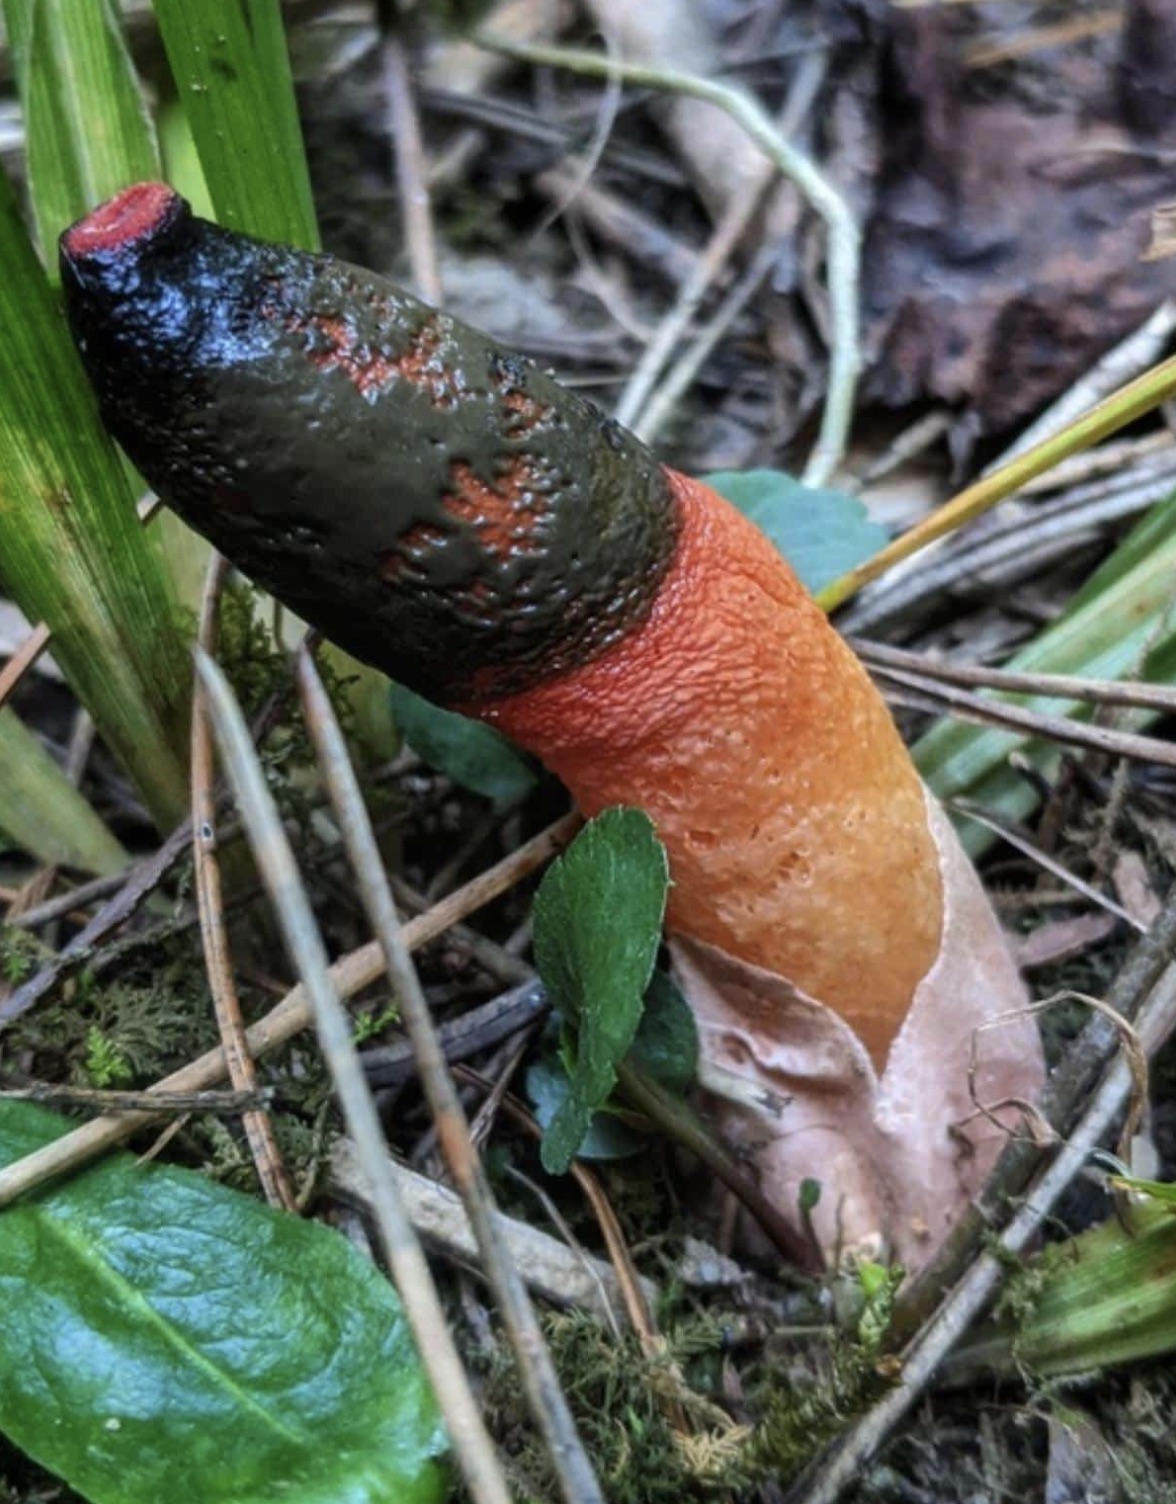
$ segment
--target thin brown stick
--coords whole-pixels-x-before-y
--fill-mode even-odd
[[[1176,745],[1158,738],[1096,726],[990,699],[955,686],[936,682],[921,675],[875,664],[872,671],[882,682],[883,692],[894,698],[887,690],[891,684],[915,691],[919,698],[936,706],[953,718],[980,725],[1008,727],[1062,744],[1168,767],[1176,767]]]
[[[257,1073],[246,1043],[244,1019],[235,983],[223,899],[217,837],[214,757],[206,694],[198,677],[193,690],[191,721],[191,816],[195,837],[193,844],[194,878],[206,972],[231,1085],[239,1093],[256,1094]],[[295,1211],[295,1195],[276,1141],[269,1112],[256,1107],[242,1113],[242,1126],[267,1202],[288,1211]],[[219,602],[231,565],[214,550],[209,558],[197,635],[198,647],[211,656],[216,652]]]
[[[269,1089],[247,1092],[219,1090],[169,1093],[77,1087],[37,1081],[25,1087],[0,1090],[0,1099],[37,1102],[53,1105],[96,1109],[106,1113],[116,1113],[149,1110],[153,1115],[163,1114],[203,1112],[222,1114],[237,1114],[264,1106],[272,1094]]]
[[[174,863],[183,855],[191,841],[191,823],[186,820],[174,831],[157,851],[125,874],[118,892],[53,959],[34,976],[20,986],[0,1007],[0,1024],[9,1023],[22,1014],[48,992],[67,969],[81,960],[108,934],[132,916],[158,885]]]
[[[36,626],[0,672],[0,708],[2,708],[13,691],[49,645],[51,638],[51,629],[43,622]]]
[[[1125,908],[1073,873],[1065,866],[1005,822],[991,816],[988,812],[966,800],[957,799],[948,801],[947,806],[953,813],[959,813],[992,831],[1021,853],[1069,886],[1075,892],[1142,933],[1147,927],[1134,918]]]
[[[389,133],[395,152],[398,192],[414,289],[423,300],[436,306],[441,306],[443,295],[431,210],[424,148],[405,43],[397,30],[389,29],[383,37],[381,51]]]
[[[495,1295],[532,1414],[544,1438],[567,1504],[585,1504],[604,1499],[579,1437],[527,1291],[499,1233],[494,1197],[469,1134],[469,1127],[405,941],[375,839],[343,738],[312,659],[304,648],[296,657],[296,675],[305,718],[357,881],[360,897],[383,952],[387,974],[399,1003],[405,1029],[413,1045],[422,1087],[432,1112],[444,1158],[473,1228],[486,1277]]]
[[[1176,712],[1176,686],[1130,681],[1121,682],[1050,673],[1035,674],[931,659],[928,655],[850,636],[847,640],[866,664],[884,668],[905,669],[924,678],[976,688],[990,688],[1006,692],[1096,704],[1156,710],[1165,713]]]
[[[571,813],[548,827],[523,846],[404,927],[403,939],[410,951],[423,946],[506,891],[562,850],[580,825],[580,815]],[[61,1174],[74,1169],[127,1138],[158,1114],[146,1113],[99,1117],[0,1170],[0,1207]],[[312,1022],[309,1000],[299,984],[245,1034],[250,1052],[255,1058],[293,1038]],[[330,978],[342,997],[350,997],[385,973],[380,943],[374,940],[334,962]],[[223,1048],[214,1048],[150,1087],[150,1093],[201,1091],[213,1087],[228,1074]]]
[[[5,916],[5,923],[15,928],[38,929],[59,919],[78,912],[121,888],[127,880],[126,871],[119,871],[89,881],[29,908],[18,915],[9,914]]]
[[[233,788],[252,849],[279,920],[285,943],[306,990],[321,1047],[368,1185],[384,1252],[393,1275],[420,1357],[436,1395],[457,1461],[475,1504],[510,1504],[511,1495],[457,1350],[427,1261],[401,1197],[395,1169],[388,1157],[378,1111],[363,1074],[348,1015],[331,980],[327,954],[291,848],[239,705],[218,666],[198,650],[197,663],[222,764]]]

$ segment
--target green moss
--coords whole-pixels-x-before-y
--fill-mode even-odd
[[[751,1485],[747,1429],[733,1426],[709,1399],[684,1383],[679,1363],[689,1350],[717,1350],[721,1329],[718,1323],[685,1321],[668,1337],[664,1357],[648,1358],[631,1332],[618,1336],[584,1313],[548,1315],[544,1323],[556,1367],[583,1440],[610,1504],[673,1504],[677,1501],[725,1498]],[[547,1504],[559,1491],[524,1409],[514,1366],[503,1352],[494,1354],[483,1397],[488,1421],[506,1451],[512,1487],[517,1499]],[[675,1431],[674,1419],[686,1421],[681,1431]]]
[[[50,958],[50,952],[36,936],[29,931],[13,926],[0,925],[0,981],[14,987],[20,985],[32,975],[38,965]]]

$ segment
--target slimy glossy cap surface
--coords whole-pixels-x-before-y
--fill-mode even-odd
[[[176,207],[182,202],[172,188],[160,182],[142,182],[126,188],[96,208],[66,231],[61,242],[65,253],[75,260],[90,255],[116,252],[149,238],[171,219]]]

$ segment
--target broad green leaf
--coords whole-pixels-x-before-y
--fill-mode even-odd
[[[659,1084],[677,1096],[685,1092],[697,1076],[698,1038],[694,1016],[679,989],[665,972],[655,971],[646,990],[639,1025],[626,1058]],[[574,1155],[579,1159],[605,1161],[626,1158],[640,1152],[648,1138],[606,1106],[594,1113]],[[526,1087],[538,1121],[546,1130],[574,1090],[564,1059],[553,1051],[537,1060],[526,1073]]]
[[[440,1424],[394,1290],[342,1237],[177,1168],[138,1165],[121,1155],[0,1212],[0,1427],[23,1450],[97,1504],[433,1504],[443,1493]],[[71,1125],[38,1107],[0,1102],[0,1165],[57,1137]]]
[[[122,34],[117,9],[112,0],[3,0],[24,114],[30,191],[46,268],[52,280],[57,278],[57,237],[67,225],[129,183],[159,176],[159,162],[153,130]]]
[[[508,739],[488,725],[444,710],[402,686],[393,684],[390,691],[394,718],[403,738],[428,765],[447,775],[460,786],[497,801],[506,802],[523,796],[538,781],[530,764]]]
[[[882,548],[889,539],[885,528],[870,519],[862,502],[839,491],[809,488],[781,471],[763,469],[743,472],[716,472],[703,477],[704,481],[739,509],[764,532],[786,558],[809,591],[815,593]]]
[[[0,586],[33,622],[45,621],[53,632],[53,653],[75,693],[93,716],[102,736],[127,769],[159,825],[169,830],[187,807],[185,714],[191,678],[173,594],[157,540],[138,523],[128,474],[99,420],[96,404],[47,281],[26,234],[7,178],[0,172]]]
[[[1176,618],[1171,607],[1176,591],[1176,502],[1174,498],[1152,509],[1076,595],[1061,617],[1009,660],[1007,667],[1025,672],[1074,674],[1115,680],[1134,673],[1151,682],[1176,682]],[[966,795],[992,813],[1016,820],[1034,809],[1038,796],[1032,784],[1006,766],[1010,752],[1020,750],[1047,776],[1055,772],[1062,753],[1056,744],[1031,738],[1023,733],[944,719],[931,728],[911,749],[921,773],[938,796],[946,799]],[[1039,696],[996,696],[1024,706],[1081,719],[1090,715],[1090,705]],[[961,830],[966,847],[978,855],[994,838],[988,831],[973,824]],[[1116,724],[1138,730],[1155,717],[1152,713],[1121,711]]]
[[[62,865],[101,875],[120,870],[127,865],[128,856],[93,809],[13,711],[0,708],[0,769],[0,830],[13,843],[47,865]]]
[[[567,1171],[595,1111],[606,1101],[616,1082],[616,1066],[633,1043],[657,954],[669,881],[666,854],[648,817],[641,811],[616,807],[593,819],[545,875],[534,904],[534,945],[537,968],[574,1041],[570,1092],[542,1141],[544,1167],[556,1173]]]
[[[189,120],[218,220],[230,228],[312,249],[318,247],[317,229],[278,0],[154,0],[154,8],[175,81]]]

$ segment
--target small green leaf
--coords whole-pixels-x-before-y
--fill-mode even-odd
[[[798,1206],[802,1214],[809,1214],[816,1209],[820,1201],[822,1192],[821,1182],[815,1178],[805,1177],[800,1183],[798,1198]]]
[[[647,1135],[641,1133],[610,1111],[602,1110],[594,1113],[573,1155],[576,1159],[604,1162],[630,1158],[641,1152],[647,1143]],[[536,1120],[546,1130],[563,1107],[571,1090],[571,1081],[563,1061],[555,1054],[539,1059],[528,1068],[525,1080],[527,1095],[532,1104]]]
[[[443,773],[464,788],[500,802],[508,802],[524,796],[537,780],[531,765],[511,742],[490,726],[444,710],[402,686],[391,685],[392,712],[403,737],[428,765]]]
[[[630,1052],[630,1059],[658,1084],[676,1095],[683,1095],[696,1079],[699,1051],[698,1031],[694,1016],[683,994],[667,973],[656,970],[645,993],[643,1014]]]
[[[443,1493],[440,1424],[394,1290],[342,1237],[179,1169],[140,1165],[123,1154],[0,1213],[0,1427],[21,1448],[96,1504],[154,1504],[170,1499],[202,1504],[431,1504]],[[0,1102],[0,1164],[8,1163],[59,1136],[70,1124],[28,1103]]]
[[[716,472],[703,477],[704,481],[752,520],[784,555],[808,590],[815,593],[878,551],[889,541],[885,528],[870,519],[863,503],[845,493],[807,487],[783,472],[765,469],[742,472]]]
[[[588,824],[544,878],[534,904],[534,943],[537,968],[575,1043],[569,1095],[550,1125],[542,1146],[543,1165],[553,1173],[565,1173],[597,1109],[606,1101],[616,1082],[616,1066],[632,1045],[657,953],[669,879],[666,855],[649,818],[639,810],[609,809]]]
[[[681,991],[665,972],[655,970],[645,993],[640,1021],[626,1058],[675,1096],[683,1094],[697,1076],[698,1038],[694,1017]],[[647,1142],[647,1134],[632,1126],[607,1105],[592,1114],[573,1156],[585,1160],[607,1161],[627,1158],[639,1153]],[[527,1072],[526,1087],[540,1125],[547,1130],[562,1108],[578,1117],[577,1110],[563,1108],[574,1090],[565,1059],[553,1050],[536,1061]]]

